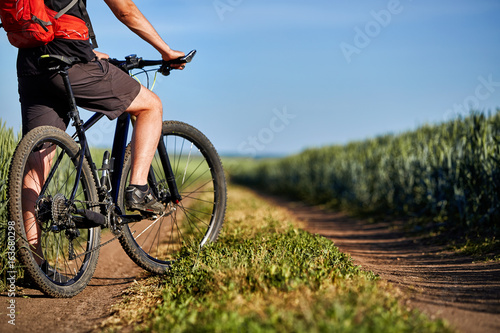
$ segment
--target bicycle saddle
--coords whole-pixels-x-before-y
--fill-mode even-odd
[[[56,70],[68,68],[72,66],[77,63],[81,62],[80,58],[76,57],[68,57],[57,55],[46,54],[41,56],[38,60],[39,65],[42,69],[51,70]]]

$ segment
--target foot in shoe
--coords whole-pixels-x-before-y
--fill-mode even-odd
[[[154,195],[148,186],[146,191],[141,191],[141,189],[133,185],[131,185],[126,188],[125,198],[127,208],[133,210],[133,209],[145,212],[157,214],[161,214],[165,209],[164,205],[159,202]]]

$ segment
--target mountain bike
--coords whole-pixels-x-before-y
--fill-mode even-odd
[[[126,113],[118,117],[111,152],[105,150],[101,168],[96,167],[85,133],[102,118],[103,114],[96,113],[85,122],[81,121],[68,76],[68,69],[79,60],[51,54],[40,57],[40,66],[56,71],[62,78],[66,89],[70,118],[75,129],[73,137],[58,128],[47,126],[37,127],[25,135],[16,148],[10,167],[8,188],[10,220],[14,221],[17,238],[18,257],[28,276],[45,294],[55,297],[72,297],[84,290],[91,279],[96,268],[100,247],[117,238],[127,254],[137,265],[150,272],[162,274],[169,270],[173,263],[184,256],[198,253],[203,246],[216,241],[223,224],[226,206],[226,182],[223,167],[217,151],[205,135],[190,125],[177,121],[163,121],[161,137],[148,176],[148,184],[165,209],[161,214],[130,212],[125,206],[125,189],[129,183],[131,163],[131,149],[127,142],[128,133],[133,119]],[[192,51],[187,56],[168,62],[160,60],[149,61],[133,55],[123,60],[110,59],[110,62],[130,74],[133,69],[155,71],[168,76],[174,64],[190,62],[196,51]],[[32,234],[35,227],[41,237],[38,247],[31,245],[27,236]],[[100,243],[101,229],[109,229],[113,237],[105,243]],[[35,175],[33,169],[42,167],[44,171]]]

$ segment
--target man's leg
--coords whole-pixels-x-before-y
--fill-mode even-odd
[[[162,105],[160,99],[153,93],[141,85],[141,90],[137,96],[126,111],[136,117],[131,145],[132,149],[132,153],[130,185],[127,187],[125,195],[128,209],[136,210],[135,209],[156,214],[161,214],[164,210],[164,206],[154,196],[149,188],[147,181],[151,163],[157,148],[161,133],[162,123]]]
[[[37,152],[32,152],[29,157],[23,181],[22,194],[23,217],[27,240],[31,246],[34,253],[34,258],[38,265],[40,265],[44,259],[41,247],[40,240],[41,234],[40,229],[40,225],[36,218],[35,209],[39,194],[52,165],[52,161],[55,151],[54,147],[51,148],[43,149]]]
[[[136,117],[132,139],[132,160],[130,184],[141,185],[147,184],[147,179],[151,163],[157,148],[161,133],[163,112],[161,101],[158,96],[146,88],[142,86],[140,92],[126,111],[130,114]]]

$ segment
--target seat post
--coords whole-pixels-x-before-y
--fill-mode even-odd
[[[69,76],[68,72],[69,66],[65,66],[65,67],[59,70],[58,72],[61,76],[64,84],[69,105],[69,110],[68,115],[74,122],[74,126],[78,129],[83,123],[79,115],[73,91],[70,83]]]
[[[68,69],[72,66],[66,65],[59,67],[58,74],[61,75],[65,88],[69,105],[68,116],[74,121],[73,126],[75,126],[76,131],[79,141],[81,148],[80,152],[78,154],[82,162],[86,158],[90,165],[95,167],[91,158],[90,151],[87,146],[87,142],[85,134],[85,130],[77,108],[76,102],[69,78]],[[82,165],[81,161],[79,165],[78,165],[75,183],[70,199],[71,203],[75,199],[76,195],[79,185],[79,181],[82,170]]]

